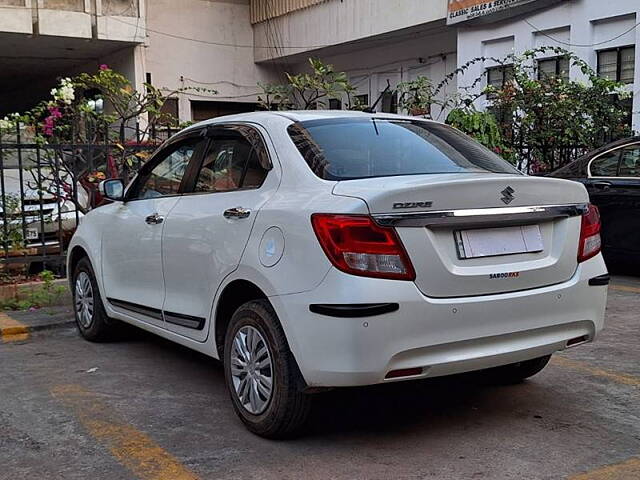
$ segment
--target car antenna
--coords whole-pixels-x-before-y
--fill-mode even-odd
[[[390,90],[390,82],[387,78],[387,85],[383,92],[378,97],[373,105],[363,110],[363,112],[368,113],[375,113],[375,110],[377,106],[386,93]]]

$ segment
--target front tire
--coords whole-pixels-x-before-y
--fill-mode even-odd
[[[530,377],[534,376],[545,368],[551,357],[550,355],[545,356],[490,369],[486,372],[489,374],[491,379],[499,383],[510,384],[519,383]]]
[[[268,438],[286,438],[298,433],[305,422],[310,408],[310,396],[302,392],[304,382],[273,308],[265,299],[245,303],[235,312],[228,327],[225,338],[224,353],[225,378],[235,411],[248,429],[257,435]]]
[[[94,342],[100,342],[110,340],[114,335],[116,327],[116,321],[108,318],[102,302],[94,272],[89,260],[86,256],[78,262],[73,274],[73,286],[72,290],[75,318],[78,329],[84,339]]]

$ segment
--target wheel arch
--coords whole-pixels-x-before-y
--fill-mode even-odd
[[[249,280],[241,279],[235,279],[226,285],[220,295],[215,308],[214,323],[214,336],[215,346],[219,359],[223,360],[224,356],[224,339],[227,328],[234,313],[240,306],[247,302],[260,299],[265,300],[270,303],[267,296],[259,286]]]
[[[67,269],[67,276],[71,285],[73,277],[73,273],[78,263],[82,258],[89,257],[88,253],[83,247],[79,245],[75,245],[68,254]]]

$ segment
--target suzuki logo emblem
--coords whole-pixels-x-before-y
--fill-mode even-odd
[[[501,198],[502,202],[508,205],[509,204],[513,201],[515,197],[513,195],[515,191],[512,187],[508,186],[505,189],[500,192],[503,196]]]

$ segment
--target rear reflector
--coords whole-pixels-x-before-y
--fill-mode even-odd
[[[581,230],[580,235],[578,255],[578,262],[582,262],[597,255],[601,250],[601,239],[600,235],[601,225],[599,212],[597,207],[591,204],[588,205],[588,210],[582,217]]]
[[[332,264],[342,271],[355,275],[390,279],[415,280],[415,273],[412,265],[396,232],[392,227],[379,227],[371,217],[364,215],[313,214],[311,218],[314,230],[322,247]]]
[[[415,368],[401,369],[389,371],[385,377],[387,379],[405,377],[420,375],[424,372],[422,367],[417,367]]]

